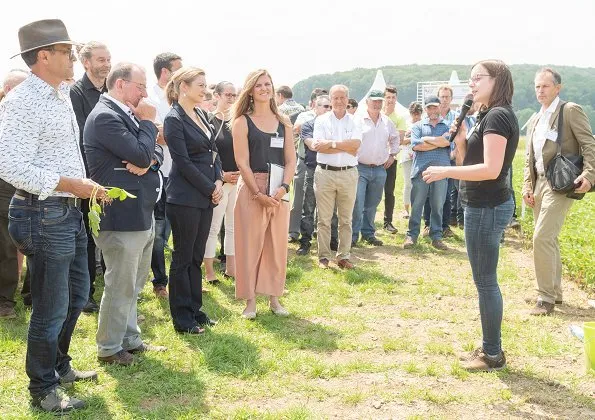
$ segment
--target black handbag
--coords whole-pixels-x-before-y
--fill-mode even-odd
[[[558,119],[558,133],[556,141],[557,145],[557,153],[549,163],[546,169],[545,176],[552,190],[562,194],[566,194],[567,197],[579,200],[583,198],[585,193],[579,194],[574,192],[575,188],[574,180],[583,172],[583,157],[580,155],[562,155],[561,153],[563,134],[563,111],[566,101],[561,106]]]

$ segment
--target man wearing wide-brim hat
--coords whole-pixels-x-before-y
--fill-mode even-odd
[[[31,277],[32,312],[27,342],[26,371],[30,379],[29,389],[33,405],[44,411],[61,412],[84,407],[84,402],[66,395],[62,387],[84,379],[96,379],[97,373],[77,371],[71,367],[68,352],[72,334],[81,311],[87,300],[89,289],[86,248],[87,238],[80,209],[80,199],[90,197],[96,188],[99,200],[105,196],[105,189],[85,177],[85,171],[79,143],[79,130],[70,100],[68,85],[63,81],[73,76],[73,63],[76,59],[72,51],[73,43],[62,20],[50,19],[31,23],[19,29],[20,55],[32,71],[27,79],[9,93],[0,106],[0,177],[16,187],[9,211],[9,233],[21,252],[26,255]]]

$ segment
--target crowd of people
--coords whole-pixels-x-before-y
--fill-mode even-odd
[[[499,249],[504,230],[514,219],[516,205],[512,188],[512,163],[519,141],[519,126],[512,108],[513,82],[509,68],[499,60],[483,60],[472,67],[469,86],[474,105],[461,122],[452,107],[453,89],[445,84],[421,103],[409,104],[410,119],[397,114],[398,87],[369,91],[363,111],[343,84],[313,89],[308,106],[295,102],[290,86],[275,87],[267,70],[252,71],[241,88],[226,80],[209,86],[204,69],[184,65],[180,56],[169,52],[158,54],[152,63],[157,83],[149,88],[144,68],[132,62],[112,63],[108,46],[99,42],[75,45],[61,20],[35,21],[19,29],[20,55],[31,71],[13,70],[4,78],[0,118],[0,144],[5,152],[0,158],[0,318],[15,318],[15,296],[23,255],[27,256],[24,303],[32,306],[27,343],[26,369],[33,405],[44,411],[62,412],[84,407],[86,403],[65,393],[62,387],[83,380],[96,380],[97,372],[74,370],[68,350],[80,311],[98,312],[97,353],[99,362],[129,366],[137,353],[168,350],[143,341],[138,323],[137,300],[151,271],[155,298],[168,300],[174,330],[183,334],[201,334],[218,323],[203,311],[203,262],[205,283],[217,283],[215,264],[218,239],[221,245],[224,276],[235,279],[236,298],[247,302],[241,316],[249,320],[257,317],[256,296],[267,295],[271,312],[281,317],[290,314],[280,301],[284,292],[289,242],[299,242],[298,255],[308,255],[316,237],[318,267],[355,270],[351,251],[361,240],[373,246],[383,246],[376,232],[375,217],[384,194],[383,230],[394,235],[395,187],[398,163],[402,166],[404,186],[400,216],[409,220],[403,248],[415,248],[420,234],[428,236],[434,249],[449,252],[443,238],[453,234],[451,227],[463,228],[472,274],[478,291],[483,344],[468,356],[465,367],[472,371],[501,370],[507,363],[500,341],[503,307],[497,276]],[[573,199],[552,190],[544,172],[556,153],[557,133],[563,131],[562,152],[582,155],[585,169],[575,181],[575,194],[586,193],[595,185],[595,144],[589,123],[579,104],[560,101],[561,75],[547,67],[536,74],[535,91],[542,110],[529,123],[523,197],[535,214],[534,250],[538,293],[532,315],[548,315],[562,302],[560,253],[557,238]],[[105,286],[99,304],[95,299],[94,281],[101,269]],[[111,187],[123,188],[134,197],[114,200],[108,196]],[[80,80],[72,80],[77,55],[86,72]],[[168,276],[165,254],[171,234],[174,243]],[[556,126],[564,103],[563,127]]]

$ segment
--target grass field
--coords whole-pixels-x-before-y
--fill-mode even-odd
[[[77,385],[71,393],[88,401],[90,408],[69,416],[74,419],[193,419],[202,418],[225,419],[396,418],[557,418],[580,419],[595,418],[595,374],[585,374],[582,344],[568,333],[569,325],[595,319],[595,310],[586,307],[587,292],[568,281],[564,281],[565,303],[551,318],[530,318],[524,297],[533,295],[534,281],[530,244],[511,231],[501,252],[499,276],[505,301],[503,344],[509,361],[508,368],[498,373],[470,374],[463,370],[456,356],[460,351],[469,351],[480,344],[481,331],[476,296],[460,230],[447,242],[451,251],[437,252],[423,239],[415,250],[402,250],[406,221],[397,217],[398,235],[378,234],[386,244],[378,249],[363,245],[353,250],[358,271],[320,270],[315,266],[315,256],[295,257],[295,246],[290,245],[286,296],[281,300],[293,315],[280,319],[269,312],[264,299],[258,301],[259,316],[253,322],[239,318],[244,304],[235,300],[233,283],[221,277],[222,283],[205,294],[206,313],[221,322],[202,336],[177,335],[173,330],[167,302],[155,300],[149,283],[144,289],[139,306],[144,340],[168,347],[168,352],[142,355],[132,367],[124,368],[98,365],[94,340],[97,323],[96,315],[81,315],[71,347],[74,368],[98,370],[99,382]],[[53,418],[30,409],[24,366],[28,312],[19,301],[17,319],[0,321],[0,418]],[[593,200],[592,196],[572,208],[562,239],[567,273],[578,280],[593,283]],[[530,233],[530,213],[522,222],[525,233]],[[517,185],[520,175],[518,154],[516,164]],[[397,192],[403,188],[399,172]]]

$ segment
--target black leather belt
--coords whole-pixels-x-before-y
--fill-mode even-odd
[[[324,164],[318,163],[318,166],[322,168],[322,169],[334,171],[342,171],[350,169],[355,168],[355,166],[346,166],[340,167]]]
[[[44,200],[40,200],[46,202],[58,202],[67,205],[75,207],[80,210],[81,206],[81,199],[77,197],[65,197],[49,196]],[[35,195],[23,190],[17,189],[15,192],[14,197],[24,200],[39,200],[39,195]]]

